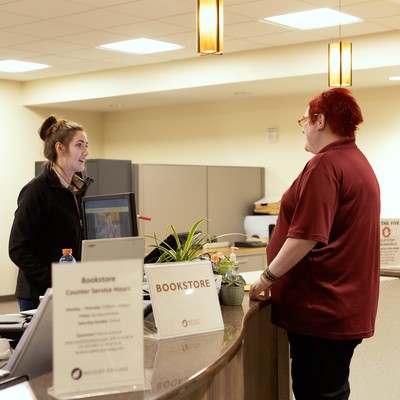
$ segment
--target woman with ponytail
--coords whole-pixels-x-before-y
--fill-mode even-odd
[[[39,134],[44,143],[44,155],[47,160],[44,164],[42,173],[33,179],[23,187],[18,197],[18,204],[10,234],[9,245],[9,257],[19,269],[15,294],[21,311],[38,308],[40,298],[51,285],[51,264],[59,260],[63,248],[72,248],[75,259],[80,260],[82,233],[82,225],[80,208],[81,200],[92,180],[82,177],[88,155],[88,141],[84,128],[76,123],[50,116],[43,123],[39,130]]]

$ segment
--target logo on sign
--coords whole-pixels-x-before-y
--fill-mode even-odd
[[[200,325],[200,319],[195,319],[189,320],[185,319],[183,320],[182,321],[182,326],[185,328],[192,326]]]
[[[383,237],[387,238],[388,237],[391,235],[391,229],[389,227],[385,227],[384,229],[383,227],[382,233]]]
[[[82,376],[82,370],[79,368],[75,368],[71,371],[71,375],[72,379],[77,380],[81,378]]]

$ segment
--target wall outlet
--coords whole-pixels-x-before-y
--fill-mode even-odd
[[[277,129],[272,127],[269,128],[268,127],[266,131],[267,135],[267,139],[269,143],[275,143],[277,140]]]

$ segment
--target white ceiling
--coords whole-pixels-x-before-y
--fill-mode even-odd
[[[12,59],[49,64],[52,68],[26,73],[10,74],[0,72],[0,79],[23,81],[33,81],[124,68],[130,68],[200,58],[196,53],[196,0],[0,0],[0,60]],[[278,48],[286,45],[288,49],[310,43],[321,42],[321,46],[339,38],[339,27],[302,31],[260,22],[264,17],[322,7],[339,8],[339,0],[312,0],[308,1],[290,0],[224,0],[224,57],[242,52]],[[341,38],[355,38],[367,35],[379,35],[390,32],[398,34],[400,26],[400,0],[342,0],[340,7],[342,11],[361,18],[364,22],[341,26]],[[140,37],[145,37],[184,45],[184,49],[150,55],[129,55],[95,48],[102,44]],[[146,106],[191,100],[205,101],[210,94],[206,87],[194,89],[168,90],[154,98],[154,94],[141,94],[139,103]],[[379,70],[362,68],[357,73],[357,82],[361,87],[386,85],[388,75],[400,75],[400,65],[394,65],[392,61],[388,66],[379,65]],[[326,77],[311,74],[307,82],[290,79],[286,83],[279,79],[268,83],[268,94],[274,93],[274,86],[284,94],[286,88],[292,92],[294,87],[299,86],[298,90],[320,85],[322,78],[325,85]],[[231,85],[218,85],[213,87],[213,97],[217,100],[220,92],[221,99],[235,91],[248,93],[260,88],[261,83],[257,81],[242,83],[238,81]],[[110,99],[92,100],[88,103],[81,102],[82,108],[103,109],[110,106]],[[123,100],[124,105],[135,107],[139,102],[137,97],[124,96],[113,100]]]

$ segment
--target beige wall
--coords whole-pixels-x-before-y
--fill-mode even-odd
[[[0,149],[0,170],[2,186],[1,192],[2,196],[0,211],[1,226],[0,231],[0,296],[14,293],[17,269],[8,257],[8,240],[14,212],[16,208],[18,194],[24,184],[34,177],[34,162],[43,159],[42,152],[42,142],[37,132],[39,127],[45,118],[52,113],[56,115],[82,123],[89,132],[95,132],[91,137],[91,154],[95,157],[103,157],[103,120],[101,114],[75,111],[63,111],[43,109],[35,110],[21,106],[21,84],[14,82],[0,81],[0,103],[2,107],[2,117],[0,121],[1,142]]]
[[[121,112],[105,115],[105,156],[112,158],[119,155],[137,162],[226,165],[253,166],[264,166],[267,170],[267,195],[280,196],[288,181],[293,179],[309,156],[303,150],[303,137],[296,121],[304,113],[309,96],[278,99],[253,99],[246,101],[192,105],[170,108],[163,108]],[[278,131],[278,141],[273,144],[268,143],[266,131],[267,127],[276,127]],[[122,149],[120,143],[125,143]]]
[[[0,232],[0,244],[3,250],[0,254],[1,279],[0,284],[0,295],[12,294],[14,290],[16,269],[8,258],[8,237],[19,190],[33,175],[33,162],[41,158],[41,143],[37,130],[43,119],[51,113],[82,123],[88,132],[92,158],[106,158],[129,159],[136,163],[157,163],[261,166],[266,168],[266,196],[279,197],[301,170],[309,156],[303,149],[304,138],[296,121],[303,115],[309,100],[315,93],[277,98],[254,98],[231,102],[213,102],[190,105],[99,113],[35,108],[31,110],[21,106],[21,86],[17,83],[0,81],[0,99],[3,106],[3,117],[0,123],[2,137],[1,156],[1,169],[6,187],[3,191],[1,212],[2,228]],[[400,149],[399,136],[400,116],[398,111],[399,91],[396,87],[389,89],[378,89],[363,91],[352,90],[364,112],[365,122],[359,133],[358,142],[376,170],[382,191],[382,214],[386,217],[400,217],[397,202],[399,187],[397,183],[400,159],[397,154]],[[268,143],[266,132],[267,127],[277,127],[278,139],[276,143]]]
[[[0,232],[0,243],[1,247],[0,258],[1,277],[0,282],[0,295],[13,293],[15,284],[16,269],[8,258],[8,239],[16,204],[17,195],[23,184],[33,177],[33,160],[40,159],[40,141],[34,127],[39,123],[33,112],[21,106],[21,84],[10,82],[0,82],[0,102],[2,106],[2,117],[0,121],[1,139],[0,154],[1,166],[0,170],[2,186],[2,203],[0,214],[1,227]]]
[[[400,322],[398,316],[398,312],[400,305],[400,278],[381,278],[379,307],[377,316],[375,334],[372,338],[366,339],[356,349],[352,360],[350,376],[351,394],[350,398],[356,400],[374,400],[378,399],[387,400],[398,400],[400,397],[400,347],[398,343],[398,335],[400,328]]]
[[[177,107],[126,111],[106,114],[104,118],[105,140],[104,156],[110,158],[122,158],[131,159],[135,162],[162,163],[236,165],[262,166],[266,168],[266,197],[279,197],[301,170],[309,156],[303,149],[304,138],[296,121],[304,114],[309,100],[315,93],[310,93],[305,95],[268,99],[255,99],[226,103],[210,103]],[[382,188],[382,215],[386,217],[400,217],[398,201],[400,186],[397,182],[397,173],[400,169],[400,159],[397,155],[400,151],[400,115],[398,108],[400,97],[400,90],[396,87],[391,89],[377,89],[365,91],[352,90],[362,107],[365,121],[358,134],[358,143],[375,169]],[[276,127],[278,131],[278,141],[272,144],[267,141],[266,127]]]

